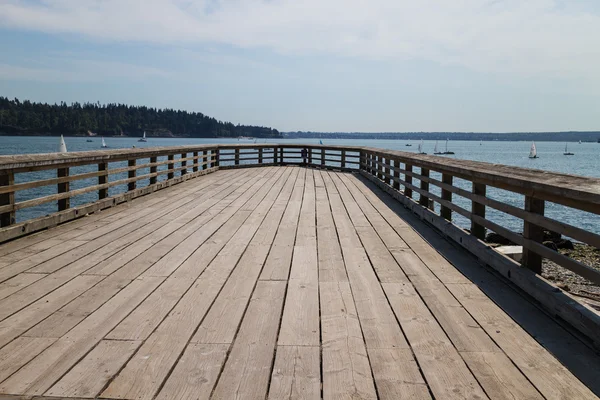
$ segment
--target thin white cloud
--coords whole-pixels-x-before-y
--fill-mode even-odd
[[[598,80],[598,68],[600,64],[600,14],[583,0],[449,0],[237,0],[59,0],[27,1],[5,0],[0,6],[0,26],[53,33],[75,34],[106,41],[131,41],[170,44],[220,43],[247,48],[266,48],[282,54],[328,54],[371,59],[414,59],[467,67],[474,70],[515,74]]]

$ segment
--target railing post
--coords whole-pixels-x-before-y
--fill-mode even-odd
[[[425,207],[429,207],[429,199],[425,194],[421,193],[420,192],[419,200],[419,204],[420,204]],[[429,182],[426,181],[422,179],[420,181],[420,186],[421,190],[428,192],[429,190]],[[429,176],[429,169],[428,169],[421,167],[421,176],[424,177],[428,178]]]
[[[381,163],[382,163],[382,157],[379,155],[377,155],[376,158],[376,163],[377,175],[378,179],[383,180],[383,167]]]
[[[181,165],[182,169],[181,172],[181,176],[187,174],[187,168],[185,168],[187,165],[187,161],[184,159],[187,158],[187,153],[182,153],[181,156]]]
[[[240,161],[240,152],[239,148],[235,148],[234,153],[234,165],[238,166]]]
[[[312,160],[312,151],[313,149],[311,148],[306,149],[308,150],[308,164],[311,165],[312,165],[313,161]]]
[[[341,150],[341,159],[340,164],[341,168],[345,168],[346,164],[346,152],[345,150]]]
[[[394,163],[393,177],[397,179],[398,180],[392,180],[392,185],[394,189],[399,191],[400,189],[400,181],[399,183],[400,175],[400,170],[399,172],[400,166],[400,162],[397,158],[396,160],[395,158]]]
[[[101,185],[108,183],[108,167],[107,163],[99,163],[98,166],[98,170],[99,172],[103,172],[104,173],[98,176],[98,184]],[[107,197],[108,197],[108,188],[103,188],[98,190],[98,196],[99,200],[103,199]]]
[[[194,156],[193,165],[193,172],[197,172],[198,170],[198,163],[199,165],[198,154],[200,153],[196,152],[193,152],[193,158]]]
[[[522,265],[538,274],[542,274],[542,257],[523,246],[523,250]],[[523,238],[540,243],[543,243],[544,233],[543,228],[529,222],[524,221]],[[537,199],[530,196],[525,196],[525,210],[537,214],[544,215],[545,204],[544,200]]]
[[[128,191],[132,191],[136,189],[136,183],[137,182],[133,181],[128,183]],[[136,176],[136,169],[134,169],[128,171],[128,178],[135,178]],[[128,166],[129,168],[137,166],[136,165],[136,159],[131,159],[133,160],[128,160]]]
[[[374,157],[373,153],[369,153],[368,156],[367,166],[367,170],[370,175],[376,175],[375,172],[375,168]]]
[[[440,210],[440,214],[445,220],[452,221],[452,210],[442,204]],[[446,189],[442,188],[441,195],[442,199],[447,201],[452,202],[452,192]],[[443,172],[442,177],[442,181],[444,184],[451,185],[453,184],[453,176]]]
[[[259,148],[258,151],[258,164],[262,164],[263,162],[263,148]]]
[[[281,147],[279,149],[279,165],[284,165],[284,149],[285,148]]]
[[[478,224],[471,220],[471,234],[481,240],[485,240],[486,228],[483,226]],[[485,218],[486,210],[485,205],[474,201],[472,201],[472,214],[480,217]],[[486,196],[486,185],[473,182],[472,193],[481,196]]]
[[[405,187],[404,193],[406,197],[412,198],[412,189]],[[405,174],[405,182],[409,184],[412,184],[413,180],[411,175]],[[412,165],[410,165],[405,163],[405,170],[410,173],[412,173],[413,169]]]
[[[208,168],[209,159],[208,156],[208,151],[206,150],[203,151],[202,162],[202,170],[204,170]]]
[[[156,183],[157,181],[157,176],[152,176],[154,177],[150,177],[150,179],[149,184],[151,185]],[[150,169],[150,173],[153,174],[157,172],[157,166],[151,166]],[[157,157],[151,157],[150,159],[150,163],[156,163],[157,161]]]
[[[0,214],[0,227],[8,226],[15,223],[15,210]],[[10,205],[14,205],[15,199],[14,192],[9,192],[0,194],[0,206]],[[5,174],[0,174],[0,187],[6,186],[10,186],[14,185],[14,172],[9,172]]]
[[[167,177],[167,179],[173,179],[174,177],[174,173],[173,168],[174,170],[174,164],[173,159],[174,161],[174,155],[170,154],[172,155],[168,155],[168,161],[170,161],[167,165],[168,172]]]
[[[70,208],[70,198],[66,198],[58,200],[58,211],[62,211]],[[64,193],[69,192],[69,182],[58,183],[58,193]],[[60,178],[69,176],[69,167],[65,168],[57,168],[57,177]]]
[[[214,167],[219,167],[220,165],[220,149],[216,149],[215,151],[214,149],[215,154],[214,161]]]
[[[384,181],[388,184],[392,184],[392,180],[390,174],[390,164],[391,162],[389,158],[385,158],[385,161],[382,157],[382,161],[384,161],[387,165],[383,167],[383,177]]]
[[[325,149],[323,148],[321,148],[321,168],[325,168],[326,163],[325,158]]]

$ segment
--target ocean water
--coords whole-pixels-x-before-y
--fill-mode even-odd
[[[576,154],[572,156],[564,156],[565,143],[553,142],[536,142],[539,159],[528,159],[531,142],[507,141],[450,141],[447,148],[457,154],[443,157],[495,163],[600,178],[600,143],[568,143],[568,150]],[[57,152],[60,140],[55,137],[0,137],[0,155]],[[147,142],[138,142],[136,138],[106,138],[107,145],[112,149],[121,148],[186,145],[220,143],[242,143],[235,139],[199,139],[149,138]],[[600,215],[575,210],[552,203],[546,203],[546,215],[557,220],[600,234]],[[418,140],[323,140],[324,145],[338,145],[365,146],[411,152],[417,152]],[[487,208],[487,218],[516,232],[522,232],[522,221],[498,211]],[[83,151],[100,150],[101,138],[92,138],[93,142],[87,142],[85,137],[65,137],[68,151]],[[17,211],[17,220],[20,221],[41,216],[56,211],[56,203],[51,203]],[[488,196],[518,207],[523,207],[525,197],[502,190],[488,187]],[[42,188],[17,192],[17,201],[56,193],[55,185]],[[16,182],[53,178],[55,171],[40,171],[17,175]],[[258,143],[295,143],[318,144],[319,139],[297,139],[293,140],[271,139],[258,139]],[[97,193],[88,193],[71,199],[71,205],[77,205],[96,200]],[[71,189],[82,188],[96,183],[96,178],[72,182]],[[453,201],[470,212],[472,204],[466,199],[455,195]],[[95,166],[72,167],[71,175],[95,170]],[[468,229],[470,222],[454,212],[454,222]],[[435,141],[424,140],[423,151],[432,154],[435,146]],[[455,178],[454,184],[470,191],[471,183]],[[109,195],[125,191],[127,187],[123,185],[110,188]],[[124,167],[126,163],[111,163],[110,168]],[[432,192],[440,196],[440,190],[431,185]],[[432,172],[432,177],[441,180],[441,175]],[[439,141],[439,149],[444,150],[445,142]],[[110,181],[124,178],[122,176],[111,176]],[[148,182],[139,182],[139,187],[144,186]],[[149,161],[140,159],[139,163],[144,163]],[[159,179],[166,179],[165,174]]]

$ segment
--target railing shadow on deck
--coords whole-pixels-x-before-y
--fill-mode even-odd
[[[588,340],[572,329],[569,325],[553,319],[543,308],[536,306],[536,301],[525,292],[517,288],[491,268],[483,267],[477,258],[463,249],[456,243],[444,237],[441,232],[425,222],[412,212],[382,190],[367,178],[359,177],[362,182],[384,203],[457,269],[501,308],[519,325],[552,354],[593,392],[600,397],[600,381],[598,377],[597,369],[600,364],[600,353],[592,348]]]
[[[556,206],[579,213],[596,218],[600,215],[600,179],[404,152],[362,147],[268,143],[239,145],[221,144],[65,153],[0,156],[0,243],[51,227],[220,169],[276,165],[297,165],[357,172],[381,188],[417,215],[477,257],[480,262],[490,266],[545,307],[554,316],[561,318],[591,340],[596,348],[600,348],[600,316],[593,310],[575,300],[540,276],[543,257],[599,285],[600,271],[543,245],[545,230],[566,236],[600,249],[600,234],[560,219],[548,212],[548,208]],[[488,229],[522,247],[523,258],[520,263],[501,254],[483,240]],[[18,219],[18,213],[41,206],[41,214]],[[519,202],[496,197],[498,190],[519,197]],[[504,224],[493,217],[500,212],[517,223]],[[470,224],[470,231],[462,230],[456,223],[460,218]]]

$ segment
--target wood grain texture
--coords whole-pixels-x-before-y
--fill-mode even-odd
[[[277,346],[276,356],[270,383],[268,400],[317,400],[321,398],[320,355],[319,347],[315,346]]]
[[[130,341],[101,340],[92,351],[88,354],[71,370],[46,392],[46,395],[60,397],[94,397],[98,395],[109,379],[113,377],[142,342]]]

